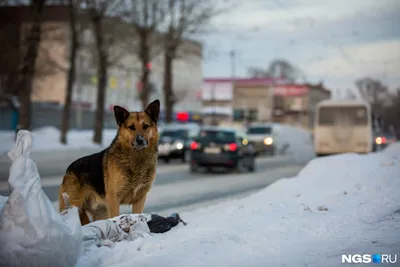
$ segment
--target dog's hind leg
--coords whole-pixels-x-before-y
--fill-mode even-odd
[[[69,198],[69,204],[78,208],[81,222],[82,226],[83,225],[90,223],[89,217],[83,207],[84,201],[86,200],[86,196],[84,195],[84,191],[81,187],[78,179],[75,175],[71,173],[67,173],[64,177],[59,192],[59,212],[63,211],[66,207],[62,195],[63,193],[67,193]]]

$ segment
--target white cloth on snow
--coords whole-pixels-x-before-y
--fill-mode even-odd
[[[11,194],[0,208],[0,266],[74,266],[83,248],[80,222],[77,208],[72,208],[62,215],[55,210],[51,202],[42,190],[39,176],[36,164],[30,158],[32,139],[30,131],[20,130],[17,135],[16,145],[8,154],[13,162],[10,169],[9,184]],[[2,198],[1,202],[6,199]]]
[[[82,227],[83,239],[85,251],[91,250],[94,246],[98,247],[103,246],[107,246],[112,247],[114,244],[114,242],[127,241],[131,241],[148,236],[150,234],[150,230],[147,224],[148,219],[145,215],[139,214],[125,214],[106,220],[101,220],[93,222]]]

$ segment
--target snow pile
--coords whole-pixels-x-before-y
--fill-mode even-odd
[[[11,195],[7,198],[1,196],[0,203],[0,266],[48,266],[50,261],[52,266],[73,266],[76,262],[79,256],[82,242],[80,221],[77,208],[72,208],[61,216],[55,211],[51,202],[41,188],[40,178],[37,169],[36,164],[29,158],[30,154],[32,139],[30,132],[22,130],[18,132],[16,145],[9,155],[13,162],[10,171],[9,184],[11,191]]]
[[[310,162],[296,177],[283,179],[256,194],[244,199],[218,205],[182,215],[190,222],[187,227],[178,227],[163,235],[154,235],[140,241],[118,243],[113,249],[101,248],[81,258],[78,266],[90,266],[84,264],[90,258],[96,259],[99,266],[188,266],[194,267],[207,266],[253,267],[276,266],[341,266],[341,254],[364,253],[398,253],[400,246],[400,178],[400,159],[393,154],[400,155],[400,147],[391,148],[392,154],[377,153],[366,155],[347,154],[316,159]]]
[[[69,149],[92,148],[97,148],[100,147],[96,145],[92,142],[93,136],[93,130],[70,130],[68,133],[68,145],[64,145],[60,143],[60,132],[57,128],[53,127],[44,127],[39,129],[32,132],[33,138],[32,151],[39,150],[50,150]],[[15,139],[15,133],[10,131],[0,131],[0,154],[8,152],[14,145]],[[116,130],[107,129],[103,131],[103,142],[104,146],[108,146],[114,138],[116,134]]]

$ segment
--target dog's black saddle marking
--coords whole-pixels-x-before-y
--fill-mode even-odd
[[[100,196],[105,197],[105,187],[103,165],[103,160],[106,150],[86,156],[79,159],[70,164],[70,165],[67,169],[66,173],[73,173],[78,178],[82,185],[89,185],[93,187],[93,188]]]

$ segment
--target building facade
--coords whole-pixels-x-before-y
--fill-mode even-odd
[[[49,6],[45,8],[42,26],[42,34],[33,86],[32,101],[42,103],[51,103],[55,105],[63,105],[65,100],[70,46],[68,15],[67,6]],[[114,42],[108,49],[110,53],[110,62],[108,70],[108,82],[105,107],[108,111],[113,105],[120,105],[132,110],[140,110],[142,105],[139,98],[140,62],[135,54],[134,47],[131,43],[135,41],[135,36],[127,36],[132,33],[127,25],[118,25],[118,33],[122,36],[121,41]],[[198,99],[198,92],[202,84],[202,45],[194,41],[187,40],[182,43],[178,52],[180,56],[173,63],[173,89],[175,93],[177,110],[186,110],[201,111],[201,103]],[[82,32],[83,42],[77,58],[77,75],[74,87],[72,100],[74,106],[92,110],[96,108],[97,86],[94,39],[93,32],[89,29]],[[8,14],[6,18],[12,26],[15,42],[12,46],[17,47],[16,56],[21,56],[22,43],[30,26],[31,15],[28,7],[1,7],[0,14]],[[163,110],[164,97],[162,91],[164,71],[163,54],[161,50],[149,63],[151,70],[150,79],[153,89],[149,100],[157,98],[161,101]],[[8,75],[12,69],[0,68],[0,78]],[[0,90],[7,91],[7,85],[0,79]],[[154,44],[156,50],[162,46],[162,41]],[[4,43],[2,49],[7,48]],[[20,60],[16,59],[16,66]]]
[[[317,103],[323,100],[331,98],[331,92],[325,88],[322,84],[287,84],[285,85],[274,87],[274,98],[273,121],[293,125],[299,125],[306,128],[313,128],[315,109]]]
[[[228,122],[260,121],[269,121],[271,117],[272,104],[271,85],[283,83],[278,79],[243,78],[229,79],[231,78],[213,78],[211,79],[205,79],[202,88],[203,116],[204,122],[217,124],[221,121]]]
[[[296,124],[308,128],[312,128],[315,107],[318,102],[330,98],[330,91],[324,88],[322,84],[313,85],[311,84],[289,84],[282,80],[276,79],[260,79],[252,78],[250,79],[205,79],[203,85],[202,92],[203,112],[204,122],[208,124],[212,123],[217,124],[221,122],[239,123],[258,122],[278,122],[288,124]]]

